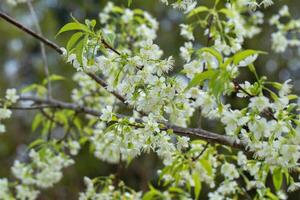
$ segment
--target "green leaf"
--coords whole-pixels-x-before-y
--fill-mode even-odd
[[[49,77],[50,81],[58,81],[65,80],[65,78],[64,77],[59,75],[54,74]],[[46,85],[48,83],[48,79],[47,78],[43,80],[43,85]]]
[[[202,165],[205,170],[206,170],[208,175],[211,176],[213,173],[212,167],[210,163],[209,164],[208,160],[204,159],[202,159],[198,161],[202,164]]]
[[[128,0],[128,7],[130,7],[132,3],[132,0]]]
[[[290,100],[294,100],[298,98],[298,96],[293,94],[289,95],[288,96],[289,101]]]
[[[76,50],[76,57],[79,63],[82,65],[82,59],[85,46],[87,40],[87,36],[85,36],[85,38],[78,43]]]
[[[104,39],[109,45],[113,47],[114,45],[114,43],[116,36],[114,33],[108,33],[103,35]]]
[[[265,84],[267,84],[271,85],[275,88],[279,90],[282,88],[282,84],[277,82],[265,82]]]
[[[194,16],[203,12],[206,12],[210,10],[205,6],[200,6],[194,9],[189,13],[187,17],[189,18]]]
[[[201,73],[196,74],[193,78],[188,85],[185,90],[186,91],[191,88],[195,86],[200,85],[202,84],[204,80],[210,79],[214,74],[215,72],[213,70],[209,70]]]
[[[224,8],[221,9],[217,12],[219,12],[229,17],[234,17],[234,14],[230,9]]]
[[[21,90],[21,94],[22,94],[33,91],[34,90],[36,90],[38,85],[36,84],[32,84],[30,85],[25,87]]]
[[[70,22],[72,23],[68,23],[62,27],[59,31],[56,36],[60,35],[62,33],[69,31],[80,30],[86,32],[90,32],[90,31],[86,25],[76,22]]]
[[[75,118],[73,122],[75,126],[78,130],[79,131],[83,130],[82,129],[82,127],[81,122],[79,118]]]
[[[196,200],[200,198],[199,197],[201,190],[202,186],[201,181],[199,175],[200,174],[194,173],[192,177],[194,182],[194,192],[195,198]]]
[[[42,120],[42,116],[39,112],[35,117],[33,121],[32,122],[32,126],[31,127],[32,131],[35,131],[40,124],[41,124]]]
[[[46,141],[42,139],[38,139],[29,144],[28,149],[31,149],[42,144],[46,142]]]
[[[203,48],[199,50],[198,49],[198,53],[200,53],[200,54],[204,52],[206,52],[212,55],[218,60],[218,61],[220,65],[223,61],[223,57],[216,49],[212,48],[204,47],[206,48]]]
[[[266,52],[254,50],[243,50],[245,51],[241,51],[237,53],[233,56],[233,62],[236,66],[237,65],[243,60],[250,56],[257,54],[266,54]]]
[[[149,191],[143,196],[143,200],[150,200],[157,199],[154,197],[159,197],[161,196],[161,192],[157,190],[150,184],[149,185],[150,191]]]
[[[73,48],[78,41],[83,35],[83,34],[82,32],[78,32],[74,34],[73,34],[69,40],[67,44],[67,48],[66,46],[68,52]]]
[[[266,196],[271,200],[278,200],[280,199],[269,190],[266,192]]]
[[[275,170],[273,172],[273,177],[272,175],[273,182],[274,188],[275,186],[276,191],[279,191],[281,187],[283,180],[283,175],[280,168],[275,168]]]

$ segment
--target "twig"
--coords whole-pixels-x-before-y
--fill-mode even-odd
[[[192,158],[192,161],[196,161],[197,160],[204,154],[207,149],[209,145],[209,142],[207,142],[202,150],[199,154],[200,155],[195,156],[197,157]]]
[[[95,81],[105,89],[107,90],[107,88],[108,84],[102,79],[96,75],[91,73],[87,73],[87,75]],[[127,104],[126,101],[126,99],[120,94],[115,91],[108,91],[112,94],[118,99],[122,102],[126,104]]]
[[[40,41],[39,44],[40,42],[41,53],[44,66],[44,69],[47,81],[47,86],[48,90],[47,95],[48,98],[52,98],[52,88],[51,84],[50,75],[48,64],[45,47],[44,43]],[[37,15],[33,6],[31,0],[27,0],[27,4],[34,22],[38,35],[39,33],[42,37],[42,33],[41,28],[39,24]]]
[[[0,18],[4,19],[5,20],[16,27],[32,36],[42,42],[46,45],[58,52],[60,54],[64,53],[63,52],[58,45],[52,42],[46,38],[36,33],[30,29],[24,26],[20,23],[18,22],[14,19],[2,11],[0,11]]]
[[[58,125],[60,126],[64,126],[62,125],[64,124],[58,121],[53,118],[46,112],[45,111],[44,109],[40,109],[41,112],[43,116],[47,118],[47,119],[52,121]]]
[[[121,54],[121,53],[108,44],[104,39],[101,40],[102,44],[106,47],[104,48],[107,48],[111,50],[115,53],[120,56]]]
[[[47,137],[47,141],[50,141],[52,134],[52,130],[53,124],[55,117],[56,110],[55,108],[52,112],[52,115],[51,116],[49,128]]]

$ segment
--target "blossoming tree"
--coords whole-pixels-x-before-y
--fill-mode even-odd
[[[212,200],[231,199],[286,199],[288,192],[296,190],[300,187],[299,167],[300,161],[300,122],[296,95],[291,94],[290,79],[282,83],[268,81],[267,77],[260,77],[255,68],[255,59],[267,53],[256,49],[243,49],[244,40],[256,36],[261,30],[260,26],[264,21],[263,9],[273,4],[273,0],[231,0],[225,1],[215,0],[212,7],[202,6],[202,1],[190,0],[160,0],[164,4],[180,10],[185,16],[187,23],[178,25],[186,41],[180,49],[180,55],[184,62],[180,73],[171,73],[175,62],[172,56],[164,57],[162,49],[155,43],[159,22],[149,13],[140,9],[130,9],[130,5],[136,2],[130,0],[127,7],[121,7],[111,2],[99,13],[99,20],[86,20],[82,22],[74,18],[57,32],[57,37],[71,31],[70,39],[61,47],[44,37],[36,19],[36,32],[26,27],[4,12],[0,11],[0,18],[30,35],[40,43],[46,76],[43,83],[30,85],[20,91],[8,88],[0,103],[0,132],[5,135],[5,121],[12,116],[12,110],[37,110],[32,126],[33,131],[42,126],[42,136],[28,144],[28,162],[15,161],[10,171],[16,179],[0,178],[0,199],[36,199],[41,191],[51,187],[63,177],[62,170],[72,164],[82,145],[89,145],[92,153],[96,158],[109,163],[125,163],[129,165],[132,160],[149,152],[155,152],[165,165],[157,172],[159,188],[149,185],[149,191],[145,192],[134,191],[113,175],[105,177],[83,177],[87,189],[78,194],[79,199],[199,199],[200,195]],[[75,74],[73,79],[78,85],[72,91],[71,102],[66,102],[52,97],[51,83],[64,77],[49,74],[45,45],[61,55],[61,59],[73,66]],[[271,35],[273,51],[280,53],[288,47],[300,45],[297,35],[300,25],[300,20],[294,20],[289,12],[289,7],[285,6],[268,21],[278,29]],[[203,129],[190,127],[190,121],[197,110],[201,110],[201,117],[221,122],[224,127],[224,133],[215,133]],[[240,70],[249,70],[256,81],[239,81]],[[34,8],[30,0],[5,0],[10,4],[27,3],[33,17],[36,18]],[[248,102],[243,108],[234,108],[228,97]],[[195,36],[195,32],[199,27],[207,42],[200,45]],[[63,127],[64,133],[60,138],[52,136],[51,131],[57,127]],[[121,114],[120,110],[125,107],[129,110],[127,115]],[[209,192],[201,191],[203,184],[210,188]],[[268,184],[267,177],[272,178],[272,185]]]

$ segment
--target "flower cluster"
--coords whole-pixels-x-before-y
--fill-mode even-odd
[[[298,38],[299,31],[300,25],[300,19],[293,19],[291,15],[287,6],[286,5],[281,8],[281,9],[278,14],[277,14],[273,16],[272,17],[269,22],[271,25],[276,26],[277,30],[276,32],[272,33],[271,40],[272,38],[272,49],[276,52],[281,53],[279,52],[284,52],[288,46],[300,46],[300,41]],[[286,20],[283,22],[281,21]]]
[[[194,111],[200,107],[203,116],[210,119],[220,120],[224,124],[226,133],[253,153],[256,158],[262,159],[269,165],[287,169],[297,167],[300,156],[298,142],[293,136],[298,134],[291,118],[295,105],[289,102],[294,96],[289,94],[291,87],[288,80],[283,84],[267,82],[265,78],[259,78],[255,72],[254,63],[262,52],[253,50],[241,50],[245,38],[252,37],[260,31],[257,25],[263,23],[263,15],[259,11],[251,12],[251,17],[242,14],[248,10],[243,7],[243,2],[239,1],[235,3],[227,3],[225,8],[218,13],[226,16],[223,27],[213,28],[215,20],[219,20],[217,16],[207,15],[212,18],[211,26],[206,28],[206,33],[214,42],[213,48],[195,49],[191,42],[195,40],[192,26],[181,24],[181,35],[188,40],[180,49],[181,55],[185,60],[182,72],[191,80],[188,85],[179,77],[174,78],[165,76],[172,67],[174,62],[172,58],[162,59],[163,53],[157,45],[152,42],[156,35],[157,22],[148,15],[138,13],[152,24],[152,30],[143,36],[132,34],[130,38],[122,36],[117,27],[120,20],[127,24],[123,31],[130,31],[125,28],[138,26],[134,20],[136,12],[109,4],[100,15],[104,24],[103,33],[104,40],[111,40],[109,34],[114,33],[113,37],[118,39],[118,45],[114,47],[114,42],[110,42],[111,47],[104,43],[105,50],[101,50],[101,45],[94,48],[100,51],[100,56],[95,50],[93,71],[104,77],[108,82],[107,91],[116,91],[126,97],[126,102],[139,112],[137,116],[144,113],[150,115],[143,120],[144,125],[135,126],[136,119],[118,119],[114,113],[112,103],[102,110],[103,114],[100,118],[103,122],[99,122],[91,135],[90,140],[95,150],[95,156],[109,162],[129,161],[142,153],[151,150],[155,151],[163,160],[165,165],[171,167],[178,163],[183,163],[181,155],[183,149],[189,147],[187,139],[179,137],[176,147],[172,141],[172,137],[164,131],[160,131],[159,126],[160,121],[167,121],[182,126],[186,126],[188,119],[192,116]],[[200,174],[202,180],[214,187],[214,174],[219,165],[225,179],[215,192],[210,193],[210,198],[232,195],[240,189],[235,179],[240,176],[231,163],[227,162],[221,166],[216,162],[216,158],[212,154],[209,174],[207,170],[207,163],[198,163],[193,169],[180,171],[181,183],[176,181],[172,184],[182,185],[190,180],[197,181],[192,178],[194,173]],[[233,81],[239,76],[239,68],[248,67],[257,78],[257,82],[240,84]],[[231,105],[222,100],[233,93],[238,98],[245,98],[249,100],[249,104],[243,109],[233,109]],[[89,40],[94,40],[93,36],[88,38],[86,48],[84,48],[81,60],[88,60]],[[75,64],[76,68],[89,73],[90,66],[83,61],[81,65]],[[110,22],[111,18],[110,13],[117,9],[119,20]],[[173,181],[173,174],[163,173],[163,180]],[[232,37],[222,43],[224,31]],[[254,187],[260,189],[259,183],[265,183],[263,175]],[[277,89],[277,94],[267,88],[268,83]],[[78,63],[77,55],[68,55]],[[271,93],[271,100],[265,96],[265,92]],[[129,43],[129,39],[137,41],[133,44]],[[265,173],[269,172],[270,168],[265,168]],[[200,169],[196,173],[195,169]]]
[[[24,185],[34,186],[38,188],[47,188],[51,187],[56,183],[62,178],[62,174],[61,170],[73,164],[75,162],[67,156],[62,153],[56,153],[49,149],[43,149],[38,152],[32,149],[29,154],[29,156],[32,162],[27,164],[16,160],[12,168],[12,172],[17,179],[21,181]]]
[[[165,165],[170,165],[173,161],[174,155],[177,154],[188,147],[189,138],[185,137],[177,137],[177,145],[176,147],[172,141],[172,135],[171,135],[164,131],[160,131],[157,123],[151,114],[143,119],[145,125],[139,125],[134,118],[128,119],[121,119],[117,120],[112,111],[112,107],[108,106],[107,108],[103,109],[103,113],[100,119],[104,122],[99,122],[91,135],[90,140],[95,150],[94,155],[100,159],[112,163],[117,163],[121,161],[129,162],[143,152],[155,151],[163,161]],[[109,127],[108,124],[112,124]]]
[[[12,104],[16,103],[19,98],[19,97],[16,92],[16,89],[7,89],[5,99],[3,99],[3,105],[0,106],[3,108],[0,108],[0,134],[5,132],[6,130],[4,125],[2,123],[1,125],[1,120],[10,118],[12,113],[7,107],[11,106]]]
[[[173,4],[172,2],[172,7],[175,8],[180,9],[185,11],[185,13],[187,13],[194,9],[195,8],[197,4],[197,0],[176,0]],[[159,0],[163,3],[167,5],[169,4],[169,0]]]
[[[289,79],[282,83],[272,82],[257,74],[254,65],[259,55],[265,53],[257,50],[243,50],[244,41],[258,34],[264,17],[263,12],[255,10],[258,6],[268,7],[274,3],[270,0],[245,0],[229,1],[222,6],[220,1],[216,0],[212,8],[197,5],[196,0],[178,0],[171,3],[173,7],[184,10],[189,19],[197,18],[197,23],[180,24],[180,34],[187,40],[180,49],[180,54],[184,61],[180,75],[169,75],[175,64],[173,56],[164,57],[164,53],[155,41],[159,24],[149,13],[138,9],[121,8],[109,2],[99,15],[100,29],[96,31],[96,20],[86,20],[84,24],[76,21],[67,24],[58,32],[77,31],[71,37],[63,54],[67,62],[71,63],[77,71],[73,79],[79,86],[72,90],[72,99],[78,106],[92,108],[103,113],[98,117],[86,115],[84,120],[88,122],[80,139],[88,140],[95,157],[110,163],[129,162],[143,153],[155,152],[163,162],[164,168],[158,171],[160,181],[167,190],[162,193],[151,186],[143,198],[180,199],[198,199],[201,191],[201,184],[207,184],[210,189],[208,199],[242,199],[251,190],[256,190],[255,199],[271,199],[275,195],[284,200],[286,196],[282,189],[282,178],[285,174],[288,191],[293,191],[300,187],[300,181],[289,174],[290,169],[299,169],[300,151],[300,139],[299,106],[292,101],[298,97],[291,93],[292,86]],[[15,191],[17,199],[36,198],[40,189],[51,187],[62,178],[62,170],[75,162],[63,152],[66,146],[71,155],[77,155],[81,147],[78,141],[65,137],[69,140],[62,142],[64,148],[43,148],[29,152],[30,163],[15,161],[12,171],[18,181]],[[88,199],[141,199],[143,195],[121,184],[113,186],[113,177],[108,178],[84,179],[87,189],[79,195],[81,200]],[[171,123],[182,129],[188,126],[196,110],[200,110],[203,118],[220,122],[224,128],[224,135],[209,136],[207,144],[201,140],[192,140],[188,137],[175,135]],[[299,28],[299,21],[290,19],[290,14],[287,7],[283,7],[278,14],[271,19],[270,23],[277,26],[278,32],[272,35],[274,51],[282,52],[290,45],[299,45],[297,39],[287,39],[287,33],[292,32]],[[4,103],[0,111],[0,120],[9,118],[12,112],[6,108],[19,100],[14,88],[7,91]],[[199,48],[193,43],[197,38],[193,31],[200,26],[205,29],[204,34],[207,38],[207,46]],[[248,69],[254,76],[256,81],[240,83],[237,82],[241,68]],[[0,194],[8,198],[13,196],[6,179],[0,179]],[[128,117],[118,114],[121,109],[119,100],[131,109],[132,116]],[[241,108],[237,108],[227,99],[232,98],[246,102]],[[267,186],[267,176],[272,175],[274,191]],[[96,76],[104,80],[101,88],[91,77]],[[247,153],[233,151],[224,145],[241,148]],[[218,139],[227,138],[218,144],[209,144],[210,140]],[[281,17],[287,17],[291,20],[285,25],[280,22]],[[169,0],[161,0],[164,4],[169,4]],[[205,137],[200,134],[201,139]]]
[[[73,164],[74,162],[70,157],[63,153],[59,153],[52,150],[48,147],[42,148],[38,151],[31,149],[29,155],[30,162],[26,163],[16,160],[13,165],[11,169],[12,173],[17,179],[16,183],[10,182],[4,178],[0,179],[0,197],[3,199],[24,199],[33,200],[37,198],[39,194],[39,190],[51,187],[56,183],[61,180],[63,176],[62,169],[67,167]]]
[[[140,192],[136,192],[132,189],[124,185],[123,181],[119,183],[117,188],[113,185],[113,181],[114,177],[112,176],[110,177],[106,177],[96,178],[92,180],[88,177],[84,177],[84,182],[86,186],[87,187],[85,192],[81,192],[79,195],[79,200],[101,199],[112,200],[116,199],[133,200],[141,200],[142,198],[142,193]]]

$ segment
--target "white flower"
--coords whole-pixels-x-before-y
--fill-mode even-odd
[[[102,114],[100,118],[101,119],[104,121],[110,121],[112,119],[113,115],[112,108],[113,110],[112,106],[106,106],[106,108],[102,110]]]
[[[268,98],[267,98],[263,96],[258,96],[260,97],[252,97],[250,100],[249,107],[253,109],[258,109],[256,110],[262,111],[269,107],[271,107]]]
[[[281,200],[286,200],[287,198],[287,197],[286,193],[281,190],[276,193],[277,197]]]
[[[30,186],[22,185],[18,185],[16,186],[16,190],[17,194],[16,197],[21,200],[33,200],[37,199],[38,195],[39,195],[39,191],[35,190],[34,189],[29,187]]]
[[[184,71],[186,74],[188,78],[192,79],[197,73],[201,73],[203,70],[203,62],[202,62],[198,60],[194,60],[188,63],[183,66],[184,70]]]
[[[246,81],[244,82],[246,83],[240,84],[241,88],[242,88],[249,93],[250,89],[251,91],[252,86],[250,82]],[[237,94],[237,97],[244,98],[244,97],[248,97],[248,94],[244,93],[243,91],[239,90]]]
[[[3,119],[7,119],[11,117],[12,112],[10,110],[2,108],[0,108],[0,120]]]
[[[121,18],[121,20],[125,23],[130,23],[128,22],[132,20],[134,15],[133,11],[132,11],[129,9],[125,9],[124,13]]]
[[[61,55],[64,57],[66,57],[68,53],[66,49],[63,47],[60,48],[60,49],[62,53]]]
[[[140,36],[146,39],[147,40],[154,40],[157,36],[155,30],[152,29],[147,26],[148,25],[143,24],[139,26],[136,31],[138,36]]]
[[[0,134],[5,132],[6,130],[4,125],[0,123]]]
[[[19,95],[18,97],[16,89],[12,88],[13,89],[8,89],[6,90],[6,94],[5,98],[12,103],[16,103],[19,98]]]
[[[181,30],[180,34],[185,38],[189,40],[193,40],[192,41],[194,40],[193,31],[192,27],[188,25],[184,24],[180,24]]]
[[[177,137],[177,149],[180,150],[181,150],[188,147],[189,146],[189,142],[190,138],[188,137],[182,136],[184,137]]]
[[[289,84],[291,81],[291,79],[286,80],[284,83],[283,83],[281,88],[280,89],[278,93],[280,97],[283,97],[287,95],[291,92],[292,86],[293,85]]]
[[[240,111],[238,110],[233,110],[235,111],[229,110],[231,111],[225,110],[224,109],[223,116],[221,119],[221,121],[225,126],[227,136],[228,135],[234,135],[234,133],[238,127],[244,125],[249,119],[248,117],[244,117]]]
[[[176,8],[184,10],[186,14],[187,13],[189,12],[193,9],[194,9],[197,4],[198,3],[194,0],[182,0],[178,1],[172,4],[174,8]]]
[[[291,145],[286,144],[282,145],[282,146],[280,150],[280,154],[281,153],[284,160],[283,159],[281,163],[283,166],[287,166],[292,165],[292,166],[296,165],[297,162],[300,157],[300,153],[299,148],[297,145]]]
[[[2,178],[1,180],[0,178],[0,197],[4,199],[4,200],[7,199],[12,199],[10,193],[9,189],[8,180],[6,178]]]
[[[80,149],[80,145],[78,141],[72,140],[74,141],[70,140],[68,141],[68,145],[70,152],[71,155],[77,155]]]
[[[239,174],[237,170],[236,171],[236,166],[232,164],[228,163],[224,163],[226,164],[223,164],[221,168],[221,172],[224,176],[230,180],[232,180],[239,177]]]
[[[209,200],[224,200],[224,196],[221,194],[217,192],[209,192],[208,196],[209,198]]]
[[[300,182],[293,182],[288,188],[288,192],[293,192],[300,189]]]
[[[265,118],[259,118],[261,119],[256,119],[253,121],[248,123],[249,130],[255,135],[256,139],[259,139],[263,137],[270,137],[271,134],[270,127],[271,129],[270,125]]]
[[[276,52],[284,52],[286,49],[288,45],[288,41],[286,37],[284,36],[282,32],[275,32],[277,33],[272,33],[271,37],[272,41],[272,49]]]
[[[141,44],[142,49],[141,47],[140,53],[142,58],[156,60],[160,58],[162,54],[162,52],[156,44],[155,43],[154,45],[152,40],[146,40],[148,41],[143,41]]]
[[[272,0],[264,0],[260,3],[263,4],[265,8],[270,6],[274,3],[273,2]]]
[[[184,46],[180,47],[180,56],[187,62],[189,62],[191,59],[191,55],[193,51],[193,46],[191,42],[186,42],[185,41]]]
[[[285,5],[280,9],[279,14],[282,16],[289,16],[290,15],[288,6],[286,5]]]
[[[247,159],[246,155],[241,151],[239,151],[237,157],[238,165],[241,166],[245,166],[246,165],[248,160]]]
[[[175,62],[172,56],[171,56],[166,60],[162,60],[157,66],[157,75],[160,76],[164,73],[168,72],[169,70],[173,68],[174,62]]]

